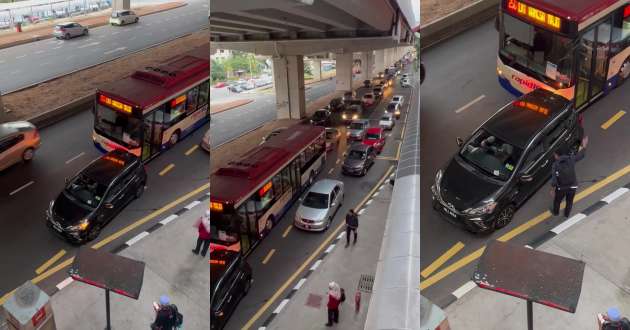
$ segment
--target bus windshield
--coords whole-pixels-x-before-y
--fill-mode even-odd
[[[98,103],[96,107],[95,124],[95,129],[104,136],[115,140],[116,142],[123,143],[128,146],[133,148],[141,146],[142,121],[141,120],[109,108]]]
[[[211,212],[210,219],[211,217],[211,228],[210,232],[211,236],[211,241],[219,244],[228,246],[238,242],[239,238],[238,229],[238,225],[237,221],[239,221],[238,217],[234,214],[217,212]]]
[[[503,14],[503,38],[500,45],[500,53],[511,61],[511,63],[517,63],[530,71],[528,73],[537,79],[544,81],[545,77],[550,80],[560,82],[567,86],[571,83],[571,79],[573,58],[573,44],[571,39],[562,36],[524,22],[507,14]]]

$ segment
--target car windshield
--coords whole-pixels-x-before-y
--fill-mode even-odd
[[[393,97],[392,100],[394,102],[399,102],[400,100],[400,98],[398,97]]]
[[[388,116],[385,116],[381,117],[381,120],[385,121],[389,121],[390,119],[390,117]]]
[[[367,139],[370,139],[375,140],[380,138],[380,135],[377,133],[368,133],[366,136]]]
[[[364,98],[370,98],[374,97],[370,94],[366,94],[365,96],[364,94]]]
[[[127,146],[134,148],[140,146],[142,133],[143,124],[141,120],[134,117],[109,108],[97,103],[96,110],[95,129],[101,134]]]
[[[302,203],[302,205],[307,207],[319,209],[324,209],[328,207],[328,195],[326,194],[311,192],[309,192],[304,199]]]
[[[503,16],[503,38],[500,45],[500,53],[512,62],[507,64],[517,63],[526,68],[533,75],[538,79],[543,81],[546,79],[567,84],[571,84],[571,77],[573,61],[573,48],[572,40],[544,29],[526,23],[505,13]]]
[[[316,111],[313,115],[314,118],[324,118],[326,117],[326,113],[323,111]]]
[[[357,150],[351,150],[348,155],[348,159],[355,160],[363,160],[365,156],[365,154],[363,151]]]
[[[394,110],[396,108],[396,104],[394,103],[390,103],[389,105],[388,103],[387,110]]]
[[[482,129],[478,131],[460,151],[460,155],[463,159],[477,167],[490,176],[504,181],[508,179],[512,174],[521,155],[522,151],[521,149],[489,133]]]
[[[350,128],[350,129],[359,130],[363,129],[363,123],[362,123],[354,122],[356,123],[351,123]]]
[[[94,208],[98,206],[106,191],[107,187],[84,175],[78,175],[65,189],[65,194],[75,200],[90,208]]]

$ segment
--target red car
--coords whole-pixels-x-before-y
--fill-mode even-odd
[[[222,88],[226,86],[227,85],[223,82],[219,82],[215,84],[214,87],[215,88]]]
[[[385,137],[383,129],[379,127],[373,127],[367,129],[365,136],[362,143],[365,145],[371,146],[380,154],[384,148],[385,142]]]

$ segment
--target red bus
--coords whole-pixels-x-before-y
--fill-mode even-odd
[[[225,249],[240,251],[246,255],[265,237],[303,191],[307,187],[312,184],[316,176],[322,169],[326,160],[325,143],[325,129],[322,127],[298,124],[288,128],[259,146],[252,149],[238,159],[219,169],[210,176],[211,250]]]
[[[502,0],[497,22],[499,33],[499,50],[497,62],[497,71],[500,83],[505,89],[518,96],[531,91],[536,88],[545,88],[574,101],[576,108],[580,109],[624,82],[630,75],[630,5],[628,1],[610,0]]]
[[[209,121],[209,46],[202,46],[182,55],[174,57],[154,67],[146,67],[121,80],[113,82],[97,89],[95,102],[94,117],[93,142],[100,151],[105,152],[115,149],[124,149],[140,157],[144,161],[148,161]]]

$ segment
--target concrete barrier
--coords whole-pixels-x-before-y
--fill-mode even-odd
[[[94,93],[81,97],[59,107],[31,117],[26,119],[40,129],[44,127],[50,126],[67,118],[86,110],[93,108],[94,100]]]
[[[421,45],[421,50],[428,48],[463,32],[473,27],[489,20],[497,15],[499,8],[500,0],[479,0],[448,15],[420,27]]]

